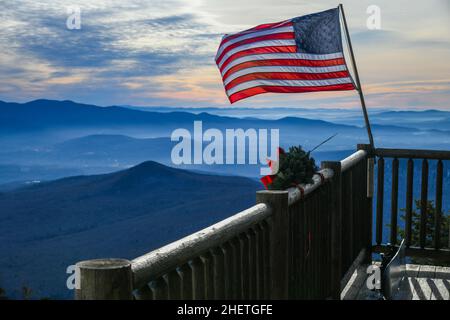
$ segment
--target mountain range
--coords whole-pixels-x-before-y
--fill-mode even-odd
[[[360,122],[358,126],[318,120],[325,111],[318,110],[309,113],[315,119],[290,116],[277,119],[261,119],[257,117],[258,113],[254,112],[254,117],[247,117],[243,118],[212,114],[204,112],[194,113],[183,111],[161,112],[136,110],[118,106],[102,107],[77,103],[71,101],[37,100],[22,104],[14,103],[0,102],[0,133],[10,135],[14,134],[18,135],[37,131],[41,134],[53,131],[65,131],[76,138],[83,129],[94,134],[102,134],[116,132],[120,129],[122,135],[128,132],[141,133],[147,137],[164,136],[168,137],[175,128],[191,128],[194,121],[203,121],[205,128],[276,128],[287,131],[288,136],[292,130],[297,130],[300,134],[306,130],[311,134],[323,131],[329,131],[356,134],[361,134],[360,138],[365,139],[363,127],[364,123]],[[376,124],[374,129],[380,133],[378,134],[421,131],[421,128],[406,126],[405,122],[397,121],[395,125],[391,123],[383,124]],[[440,116],[439,121],[447,121],[450,117],[448,112],[440,111],[433,111],[434,113],[438,112]],[[398,113],[395,112],[377,114],[377,117],[392,117]],[[431,111],[423,111],[427,114],[420,113],[419,117],[426,117]],[[447,128],[442,128],[443,133],[448,135]],[[404,119],[409,118],[402,114],[398,115]],[[438,129],[435,125],[434,129]]]
[[[364,122],[363,116],[360,108],[345,109],[329,108],[268,108],[192,108],[186,107],[182,108],[164,107],[139,107],[125,106],[130,109],[151,112],[171,112],[175,111],[195,113],[196,114],[204,112],[221,116],[228,116],[241,118],[252,117],[256,117],[260,119],[279,119],[285,117],[300,117],[310,119],[318,119],[330,122],[349,125],[361,126]],[[450,111],[429,109],[427,110],[389,110],[389,108],[368,108],[371,123],[379,125],[399,125],[419,129],[427,129],[450,130]]]
[[[202,121],[204,130],[209,128],[226,129],[279,129],[281,146],[285,148],[294,145],[301,145],[308,151],[332,135],[338,134],[313,154],[320,160],[331,160],[321,157],[323,150],[334,159],[334,154],[354,150],[357,143],[367,143],[367,135],[359,113],[353,110],[335,109],[330,110],[292,109],[281,108],[277,113],[277,108],[257,109],[243,108],[242,112],[247,112],[247,117],[225,116],[224,113],[237,114],[240,109],[217,110],[219,108],[189,109],[149,108],[136,110],[121,106],[102,107],[78,103],[71,101],[37,100],[26,103],[14,103],[0,102],[0,191],[6,183],[9,190],[16,182],[53,179],[76,174],[92,174],[105,173],[129,167],[150,159],[171,166],[170,152],[175,143],[169,140],[174,129],[183,128],[193,132],[193,121]],[[448,120],[449,112],[429,110],[421,112],[379,112],[372,115],[376,146],[391,147],[442,149],[450,149],[450,132],[438,124]],[[257,178],[260,166],[197,165],[184,168],[224,174],[235,174]],[[347,120],[353,125],[320,120],[331,117],[339,122]],[[422,128],[419,121],[422,117],[431,128]],[[295,110],[306,118],[292,117]],[[265,115],[271,115],[276,119],[258,119]],[[283,117],[286,112],[291,115]]]

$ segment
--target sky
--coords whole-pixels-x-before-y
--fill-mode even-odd
[[[336,7],[339,2],[326,0],[245,0],[95,0],[59,0],[47,1],[25,0],[0,0],[0,100],[22,102],[43,98],[74,101],[105,106],[115,105],[197,107],[230,107],[214,59],[222,34],[240,31],[262,23],[282,21],[294,17]],[[450,0],[413,1],[409,0],[343,0],[361,81],[369,108],[432,109],[450,110]],[[235,103],[232,108],[244,107],[358,108],[359,102],[356,91],[295,94],[264,94]],[[371,4],[380,7],[380,30],[367,29],[367,9]],[[80,29],[67,29],[68,9],[71,5],[80,8]]]

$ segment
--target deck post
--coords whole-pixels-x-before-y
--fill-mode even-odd
[[[374,157],[373,150],[370,144],[358,144],[356,149],[365,151],[368,153],[367,164],[367,176],[366,178],[367,184],[366,219],[366,230],[364,230],[364,236],[366,245],[365,248],[365,258],[363,262],[368,264],[372,264],[372,231],[373,211],[374,177]]]
[[[79,287],[75,292],[75,298],[78,300],[130,300],[133,298],[132,293],[132,289],[133,285],[132,280],[131,262],[124,259],[96,259],[94,260],[90,260],[78,262],[76,266],[79,271]]]
[[[330,205],[331,213],[331,263],[332,299],[340,300],[342,271],[342,250],[343,252],[342,243],[342,190],[341,167],[341,162],[337,161],[324,161],[320,164],[323,169],[328,168],[333,170],[334,174],[331,182],[332,186],[331,201]]]
[[[288,202],[288,191],[270,191],[264,190],[256,192],[256,203],[266,203],[272,210],[272,220],[270,234],[270,277],[271,281],[270,286],[270,299],[275,299],[277,300],[289,298],[289,251],[289,238],[290,234]]]

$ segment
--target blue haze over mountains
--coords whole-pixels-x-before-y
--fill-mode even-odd
[[[175,128],[185,128],[192,132],[194,120],[203,120],[203,129],[266,128],[280,128],[280,142],[283,147],[300,144],[308,150],[336,132],[336,137],[313,153],[318,165],[321,160],[340,160],[354,152],[357,143],[366,143],[367,139],[360,110],[273,108],[258,109],[232,107],[228,109],[212,108],[175,108],[157,107],[141,108],[126,106],[101,107],[66,101],[37,100],[25,104],[0,102],[0,242],[9,245],[0,247],[0,285],[9,297],[20,298],[21,286],[27,286],[33,290],[32,297],[70,298],[73,293],[65,288],[65,268],[79,260],[102,257],[117,257],[132,258],[207,226],[254,204],[256,190],[262,189],[258,179],[259,165],[186,165],[173,168],[170,157],[171,149],[177,143],[170,140],[170,135]],[[450,112],[434,110],[418,111],[399,111],[378,109],[371,112],[376,147],[435,149],[450,150]],[[390,186],[391,165],[386,161],[386,175],[385,213],[390,210]],[[405,164],[401,161],[400,176],[399,208],[404,207]],[[430,199],[434,199],[435,163],[430,160]],[[450,167],[444,162],[444,194],[449,195]],[[450,210],[449,196],[444,196],[444,209]],[[419,171],[415,175],[415,186],[420,184]],[[389,223],[389,216],[385,215],[385,223]],[[416,163],[416,170],[420,169],[420,163]]]
[[[318,159],[338,159],[332,155],[350,154],[357,144],[367,141],[360,110],[344,110],[274,109],[240,109],[235,107],[227,109],[179,109],[169,112],[169,108],[146,108],[147,112],[121,107],[101,107],[79,104],[69,101],[38,100],[23,104],[0,102],[0,185],[15,183],[28,180],[44,180],[77,174],[105,173],[132,166],[147,160],[153,160],[170,165],[170,151],[175,143],[168,138],[175,128],[186,128],[192,132],[194,120],[203,120],[204,130],[211,128],[279,128],[282,147],[299,144],[308,150],[333,134],[338,133],[336,137],[313,154]],[[430,110],[421,112],[376,112],[371,115],[376,146],[414,148],[449,149],[450,141],[450,112]],[[190,169],[210,171],[215,173],[236,174],[257,178],[259,166],[249,166],[238,168],[229,166],[189,166]]]

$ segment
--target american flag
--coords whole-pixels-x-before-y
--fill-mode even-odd
[[[241,32],[223,36],[215,60],[221,74],[226,93],[231,103],[256,95],[269,92],[286,93],[344,90],[354,90],[355,86],[347,67],[342,47],[339,14],[339,7],[321,12],[299,17],[276,23],[263,24]]]

